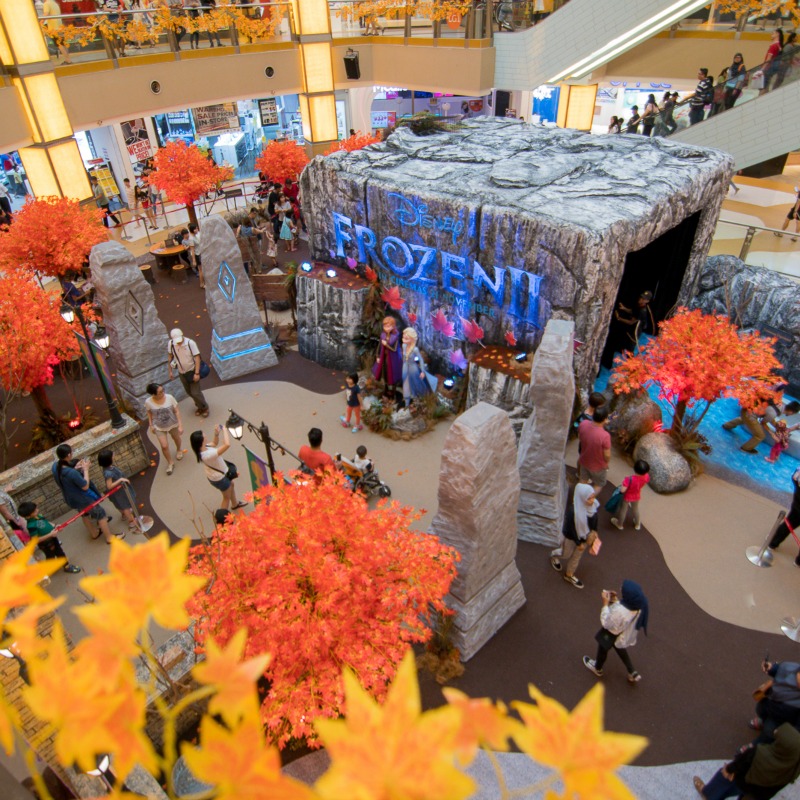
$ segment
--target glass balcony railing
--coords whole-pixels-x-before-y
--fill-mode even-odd
[[[717,224],[709,255],[732,255],[752,266],[764,267],[800,283],[800,235],[794,232],[794,224],[791,225],[792,230],[783,231],[746,222],[741,222],[725,219],[724,211]]]

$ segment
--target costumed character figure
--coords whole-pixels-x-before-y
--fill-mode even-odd
[[[417,346],[418,334],[414,328],[408,327],[403,331],[402,340],[402,376],[403,394],[406,406],[409,406],[412,399],[432,393],[435,387],[434,379],[430,376]]]
[[[397,320],[391,316],[386,316],[383,320],[376,362],[373,368],[373,375],[376,380],[382,380],[385,385],[386,393],[394,397],[396,387],[402,381],[402,362],[400,350],[400,334],[397,327]]]

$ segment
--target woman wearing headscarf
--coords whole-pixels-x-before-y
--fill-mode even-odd
[[[784,723],[775,730],[775,738],[771,743],[757,745],[751,744],[741,750],[732,761],[720,769],[706,785],[698,775],[693,778],[693,784],[699,795],[707,800],[723,800],[727,798],[745,796],[754,800],[768,800],[788,785],[795,782],[800,775],[800,732],[789,723]]]
[[[620,600],[615,591],[603,590],[601,595],[603,604],[600,615],[601,627],[595,637],[599,647],[594,661],[587,656],[583,657],[584,666],[599,677],[603,675],[603,669],[609,650],[614,649],[627,669],[629,683],[634,684],[641,680],[641,676],[634,668],[626,649],[635,645],[639,628],[646,634],[649,614],[649,603],[640,586],[633,581],[627,579],[623,581]]]
[[[731,66],[727,68],[725,79],[724,106],[725,111],[731,109],[742,92],[747,71],[741,53],[735,53]]]
[[[563,579],[580,590],[584,587],[583,582],[574,575],[584,551],[591,546],[597,537],[599,503],[596,498],[596,487],[591,483],[579,483],[575,487],[571,503],[568,499],[562,532],[564,536],[561,546],[551,552],[550,563],[556,571],[562,571],[562,560],[567,559]]]

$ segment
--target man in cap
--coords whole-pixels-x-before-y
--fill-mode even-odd
[[[184,336],[182,329],[176,328],[171,330],[168,351],[169,358],[168,363],[170,380],[174,377],[174,371],[177,371],[182,384],[185,390],[195,403],[197,416],[208,417],[209,413],[209,407],[200,388],[200,370],[201,360],[198,347],[194,340]]]

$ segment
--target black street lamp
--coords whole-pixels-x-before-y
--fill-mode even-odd
[[[280,450],[282,454],[287,453],[300,462],[300,458],[290,451],[270,436],[269,427],[263,422],[257,426],[238,415],[233,409],[229,409],[230,415],[226,423],[226,427],[234,439],[241,440],[245,427],[250,431],[265,445],[267,456],[267,462],[270,472],[270,478],[273,485],[277,485],[275,475],[275,466],[273,456],[273,450]]]
[[[61,316],[68,323],[72,323],[76,315],[80,323],[94,367],[98,376],[109,413],[112,428],[117,429],[125,427],[125,422],[118,408],[116,400],[112,397],[94,351],[91,345],[91,338],[87,328],[85,319],[79,306],[64,305],[61,309]]]

